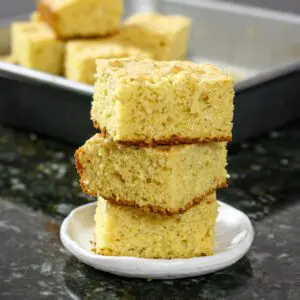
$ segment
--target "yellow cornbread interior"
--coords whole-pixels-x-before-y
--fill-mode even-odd
[[[49,8],[53,15],[53,23],[56,23],[54,28],[61,37],[70,38],[77,36],[85,37],[86,36],[102,36],[111,34],[115,32],[119,29],[123,12],[123,0],[112,0],[108,1],[104,0],[64,0],[54,1],[50,0],[46,1],[44,0],[43,3],[48,5]]]
[[[148,60],[130,59],[124,59],[98,60],[94,99],[91,112],[92,119],[98,126],[107,130],[114,140],[135,141],[167,140],[173,137],[183,138],[220,139],[225,136],[231,137],[233,110],[233,79],[214,66],[209,64],[198,65],[191,62],[176,61],[168,62],[156,62]]]
[[[185,54],[186,54],[190,27],[190,21],[188,18],[181,16],[170,16],[151,13],[142,13],[130,17],[126,20],[121,32],[121,34],[137,46],[150,50],[153,54],[156,60],[176,60],[184,58]]]
[[[121,38],[115,37],[87,40],[77,40],[68,42],[66,48],[66,53],[65,74],[68,79],[89,84],[93,84],[95,80],[94,76],[96,72],[96,65],[95,60],[99,59],[120,58],[133,56],[136,57],[152,58],[152,54],[123,41]]]
[[[82,167],[81,182],[85,192],[116,201],[123,204],[135,205],[157,211],[172,213],[177,213],[186,209],[193,204],[194,200],[205,196],[226,183],[226,142],[201,144],[179,145],[167,147],[161,146],[153,148],[145,147],[140,148],[132,146],[118,144],[97,134],[85,143],[76,153],[76,158]]]
[[[31,14],[30,19],[31,22],[35,22],[39,23],[44,21],[43,20],[42,17],[40,13],[36,11],[35,11]]]
[[[182,214],[171,216],[163,216],[158,214],[146,213],[139,209],[130,207],[114,205],[100,197],[98,199],[95,220],[96,224],[95,233],[95,249],[96,253],[104,255],[121,256],[132,256],[146,258],[183,258],[212,255],[214,252],[214,232],[218,206],[215,193],[206,198],[194,207]]]
[[[61,74],[63,70],[64,48],[64,43],[56,39],[55,35],[51,29],[45,23],[33,22],[21,22],[12,24],[11,36],[12,34],[12,54],[13,56],[19,64],[25,67],[54,74]]]

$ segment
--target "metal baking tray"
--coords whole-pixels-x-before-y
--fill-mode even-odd
[[[193,19],[192,29],[189,48],[189,59],[196,61],[207,61],[216,63],[222,67],[241,76],[235,86],[236,91],[234,125],[234,141],[239,142],[280,126],[288,122],[300,117],[300,91],[298,87],[300,82],[300,16],[213,1],[179,0],[170,0],[149,2],[147,7],[139,5],[142,1],[126,1],[126,10],[127,16],[140,10],[151,9],[168,14],[180,14],[188,16]],[[1,92],[0,111],[0,123],[15,126],[42,133],[77,144],[81,144],[94,133],[89,116],[93,87],[73,82],[60,77],[26,69],[22,67],[5,63],[0,63],[0,88]],[[0,54],[9,53],[9,26],[7,21],[0,23]]]

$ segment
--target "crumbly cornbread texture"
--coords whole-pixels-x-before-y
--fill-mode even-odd
[[[54,74],[62,74],[63,70],[64,50],[64,42],[57,40],[57,39],[54,33],[48,25],[44,23],[32,22],[21,22],[19,23],[14,23],[11,28],[12,44],[12,54],[13,56],[19,64],[25,67]]]
[[[106,36],[115,32],[120,29],[121,18],[123,14],[123,0],[109,0],[111,1],[103,0],[41,0],[38,5],[38,11],[46,22],[53,28],[57,35],[62,38],[66,38],[100,36]]]
[[[230,141],[232,136],[233,100],[234,94],[232,78],[214,66],[209,64],[200,65],[190,62],[177,61],[165,62],[129,58],[126,59],[97,60],[97,70],[94,99],[92,104],[91,117],[95,125],[116,141],[140,144],[164,144],[191,143],[209,141]]]
[[[65,75],[68,79],[89,84],[94,84],[95,79],[94,76],[96,72],[96,65],[95,60],[97,59],[120,58],[133,56],[135,57],[148,58],[152,58],[151,53],[136,47],[120,38],[117,36],[99,39],[78,40],[67,42],[66,51]]]
[[[147,147],[140,147],[118,144],[97,134],[90,139],[75,153],[77,168],[80,174],[83,191],[94,196],[101,196],[112,202],[139,207],[164,214],[174,214],[184,211],[199,202],[204,197],[219,188],[226,185],[226,153],[226,142],[184,145]]]
[[[187,50],[190,27],[190,19],[182,16],[171,16],[149,13],[145,13],[132,16],[127,19],[120,33],[137,46],[150,50],[153,54],[155,59],[160,60],[177,60],[182,59],[185,57]]]
[[[113,256],[132,256],[146,258],[185,258],[212,255],[214,251],[215,227],[218,206],[215,193],[205,198],[196,206],[187,211],[182,214],[171,216],[163,216],[152,213],[148,214],[139,209],[125,206],[114,205],[99,196],[95,218],[96,225],[95,234],[95,252],[99,254]]]

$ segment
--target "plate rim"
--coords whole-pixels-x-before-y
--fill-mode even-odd
[[[71,221],[78,212],[91,207],[96,206],[97,201],[81,205],[72,210],[63,221],[60,228],[60,236],[62,243],[67,250],[78,259],[84,263],[97,269],[108,272],[127,277],[146,278],[160,279],[183,278],[202,275],[217,271],[233,264],[243,257],[248,251],[254,239],[254,230],[251,222],[248,216],[243,212],[228,204],[218,200],[220,207],[226,208],[234,211],[242,216],[244,220],[247,233],[236,246],[228,251],[217,253],[211,256],[187,258],[165,259],[141,258],[125,256],[105,256],[93,253],[86,250],[74,240],[71,237],[68,233],[68,229]],[[110,265],[112,263],[117,263],[118,267]],[[127,270],[122,269],[127,266]]]

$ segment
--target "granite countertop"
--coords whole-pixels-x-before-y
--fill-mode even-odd
[[[248,254],[233,266],[211,275],[183,280],[156,281],[128,279],[97,271],[79,262],[64,249],[59,238],[59,229],[62,219],[76,206],[91,200],[81,192],[74,166],[73,156],[74,148],[36,135],[0,126],[0,250],[0,299],[120,299],[124,300],[141,299],[278,299],[299,299],[300,292],[300,128],[300,121],[251,142],[231,147],[229,160],[230,188],[221,190],[218,198],[246,212],[253,222],[256,233],[254,243]]]

